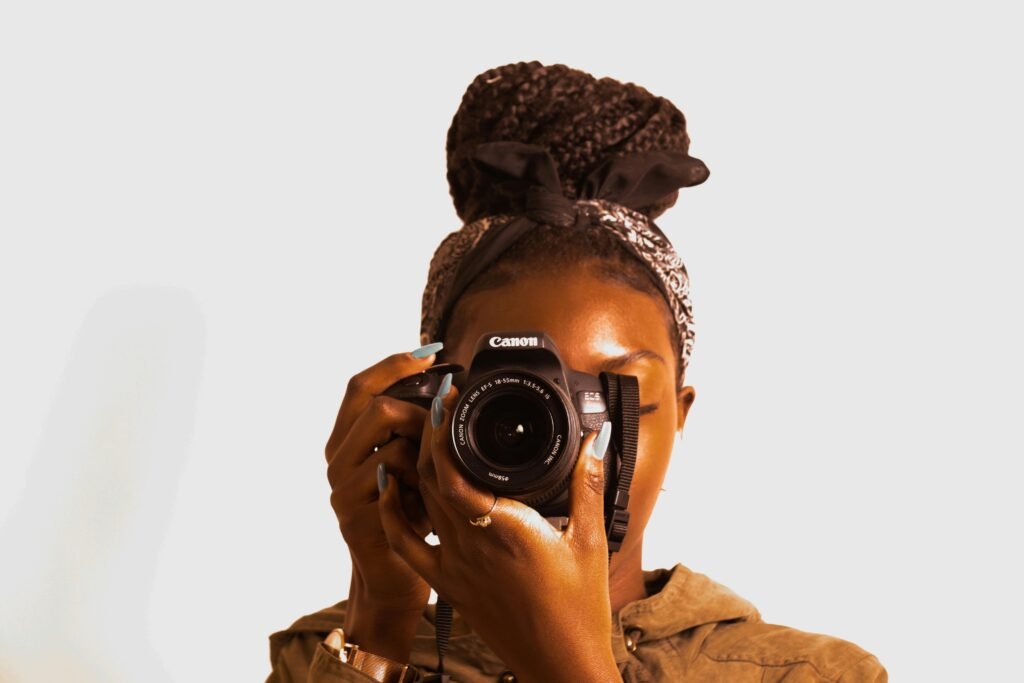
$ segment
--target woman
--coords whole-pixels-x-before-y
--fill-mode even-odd
[[[348,600],[306,617],[271,637],[272,681],[416,680],[438,670],[435,637],[449,628],[445,611],[427,603],[431,586],[455,611],[443,669],[454,681],[887,681],[879,659],[849,641],[764,622],[754,606],[722,585],[682,565],[648,572],[642,569],[643,532],[659,494],[676,435],[681,433],[696,390],[683,382],[694,338],[686,269],[652,220],[674,204],[680,188],[699,184],[709,176],[705,164],[690,156],[684,115],[672,103],[633,84],[596,78],[565,66],[528,62],[488,70],[470,84],[447,136],[448,178],[456,209],[465,226],[445,239],[433,257],[423,299],[422,348],[390,356],[351,379],[326,449],[332,503],[352,559],[353,575]],[[628,499],[629,529],[610,561],[604,509],[605,463],[614,428],[610,422],[585,436],[569,482],[568,525],[559,530],[530,505],[491,492],[459,466],[445,439],[460,392],[447,375],[430,409],[381,394],[393,383],[444,361],[469,366],[478,337],[498,330],[541,330],[554,340],[566,367],[594,375],[605,371],[638,377],[640,405],[636,465]],[[438,544],[423,540],[433,528]]]

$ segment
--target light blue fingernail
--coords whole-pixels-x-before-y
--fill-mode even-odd
[[[443,378],[437,395],[442,398],[446,397],[450,390],[451,389],[453,376],[452,373],[447,373]]]
[[[598,460],[603,460],[610,442],[612,423],[608,421],[604,422],[594,443],[594,457]]]
[[[428,357],[440,351],[443,347],[443,342],[434,342],[420,347],[412,351],[411,354],[414,358],[421,359]]]
[[[387,485],[387,481],[385,464],[383,462],[379,462],[377,468],[377,481],[378,491],[382,492],[386,489]]]
[[[432,425],[435,429],[441,424],[443,417],[443,403],[440,397],[435,396],[432,402],[431,411],[431,417]]]

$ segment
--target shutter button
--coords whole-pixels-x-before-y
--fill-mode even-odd
[[[513,672],[507,671],[502,673],[498,680],[501,683],[516,683],[517,679]]]
[[[625,645],[627,650],[630,654],[634,654],[637,649],[639,641],[643,634],[643,632],[639,629],[634,628],[627,631],[625,638]]]

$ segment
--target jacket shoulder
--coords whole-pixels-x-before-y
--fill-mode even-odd
[[[318,640],[322,640],[333,628],[343,628],[347,599],[336,604],[303,616],[294,621],[288,628],[272,633],[269,637],[270,644],[271,660],[275,661],[284,645],[295,638],[303,636],[314,636]]]
[[[706,638],[701,648],[701,654],[717,662],[744,662],[772,668],[778,675],[778,679],[793,680],[785,676],[795,669],[800,669],[807,674],[797,680],[822,681],[833,683],[887,683],[887,673],[875,655],[852,642],[835,636],[805,631],[782,625],[758,621],[737,621],[720,624]],[[767,671],[764,680],[774,680]]]

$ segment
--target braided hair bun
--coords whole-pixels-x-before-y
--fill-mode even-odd
[[[588,173],[607,158],[638,151],[676,151],[688,153],[689,142],[684,114],[668,100],[654,95],[642,87],[606,77],[598,79],[588,73],[559,64],[545,66],[536,60],[496,67],[479,74],[468,87],[448,131],[446,147],[449,189],[459,218],[467,224],[487,215],[522,211],[513,200],[494,191],[468,160],[468,156],[479,143],[495,141],[514,141],[545,146],[556,162],[566,198],[577,199],[578,186]],[[654,219],[676,202],[678,190],[653,205],[638,210]]]

